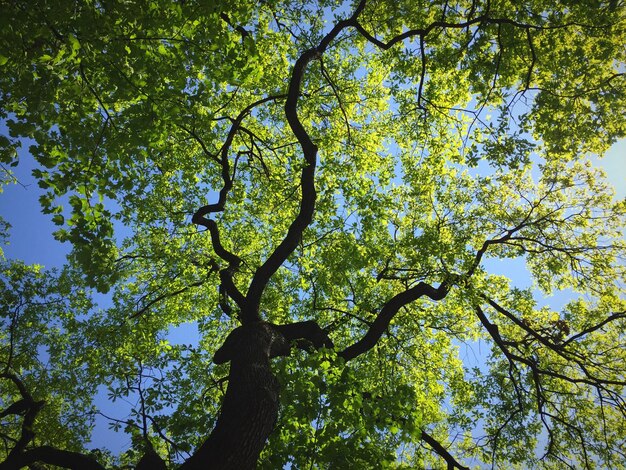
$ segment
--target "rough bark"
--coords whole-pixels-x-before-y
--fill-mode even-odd
[[[207,440],[189,460],[182,466],[181,470],[219,469],[224,470],[243,470],[254,469],[259,455],[277,420],[279,405],[279,384],[270,367],[270,358],[289,353],[289,343],[274,325],[264,322],[257,322],[242,326],[232,331],[214,357],[214,362],[220,364],[230,361],[229,383],[218,420],[213,431]]]

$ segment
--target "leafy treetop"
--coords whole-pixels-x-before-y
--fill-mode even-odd
[[[0,115],[9,131],[0,138],[0,162],[5,172],[18,160],[17,147],[31,138],[43,210],[59,227],[54,237],[73,246],[66,268],[54,273],[6,259],[2,265],[1,401],[1,469],[41,462],[73,468],[123,467],[159,454],[159,464],[192,468],[220,411],[229,368],[210,359],[235,327],[263,324],[303,349],[267,353],[281,387],[281,414],[257,463],[263,468],[418,468],[441,465],[460,468],[483,462],[497,467],[624,468],[625,422],[624,201],[616,201],[602,173],[588,162],[624,135],[626,11],[622,1],[407,0],[338,2],[158,0],[134,2],[41,0],[0,3]],[[118,456],[101,449],[85,454],[96,410],[91,400],[99,386],[105,386],[112,400],[131,399],[131,415],[110,417],[112,427],[132,435],[132,446]],[[167,332],[186,323],[198,325],[198,344],[170,344]],[[541,304],[537,298],[566,290],[571,300],[560,311]],[[490,345],[487,360],[468,358],[476,342]],[[106,308],[94,306],[92,289],[111,295]],[[510,278],[497,273],[498,259],[511,266]],[[525,265],[531,286],[512,272]]]

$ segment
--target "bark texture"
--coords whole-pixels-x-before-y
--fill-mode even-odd
[[[214,362],[218,364],[230,361],[229,383],[217,423],[209,438],[181,468],[185,470],[247,470],[256,468],[258,457],[274,427],[277,419],[279,406],[279,384],[270,367],[270,359],[275,356],[289,354],[289,343],[274,325],[264,322],[255,322],[239,327],[232,331],[214,357]]]

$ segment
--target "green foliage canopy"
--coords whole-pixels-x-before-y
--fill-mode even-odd
[[[295,352],[271,363],[282,387],[280,418],[259,460],[260,468],[403,468],[491,463],[497,467],[625,467],[625,380],[624,201],[616,201],[603,173],[588,162],[625,134],[626,9],[620,1],[460,0],[335,2],[159,0],[132,2],[40,0],[0,3],[0,114],[9,132],[0,138],[0,162],[5,170],[18,159],[16,150],[24,138],[32,138],[43,211],[60,227],[54,237],[73,246],[66,268],[55,274],[15,261],[3,261],[0,400],[3,404],[0,459],[56,448],[76,455],[86,452],[95,390],[105,385],[111,399],[136,399],[131,415],[111,424],[132,436],[133,447],[117,457],[101,451],[91,453],[105,467],[134,463],[150,448],[173,466],[187,458],[215,426],[228,368],[210,361],[218,346],[236,325],[260,319],[279,325],[313,319],[332,340],[334,348]],[[198,326],[199,344],[169,344],[168,331],[187,322]],[[532,284],[496,273],[494,259],[527,268]],[[572,299],[558,311],[537,301],[565,289]],[[486,365],[468,359],[468,345],[488,344]],[[93,289],[110,295],[110,305],[100,308],[91,301]],[[27,413],[10,408],[22,400]]]

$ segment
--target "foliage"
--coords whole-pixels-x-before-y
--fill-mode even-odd
[[[111,427],[132,437],[132,446],[117,457],[101,449],[90,454],[104,466],[135,464],[150,449],[174,466],[191,456],[214,428],[226,388],[229,366],[213,364],[211,357],[234,327],[261,320],[280,326],[312,319],[332,341],[272,361],[281,386],[281,414],[258,463],[266,468],[417,468],[490,464],[496,467],[623,468],[626,455],[624,244],[625,201],[616,201],[603,173],[588,162],[625,134],[626,8],[621,1],[459,0],[337,2],[160,0],[132,2],[36,0],[0,3],[0,114],[9,132],[0,138],[0,163],[7,182],[22,141],[32,138],[43,212],[59,227],[54,237],[73,246],[66,267],[56,273],[8,259],[2,262],[1,459],[51,448],[85,454],[95,413],[93,395],[104,386],[111,400],[130,400],[131,414],[110,417]],[[172,329],[197,327],[200,339],[187,345],[171,342]],[[560,310],[541,300],[565,291],[570,301]],[[470,358],[477,345],[487,346],[488,357]],[[94,290],[109,295],[98,307]],[[21,401],[30,404],[18,413],[10,407]],[[502,275],[499,259],[510,269]]]

